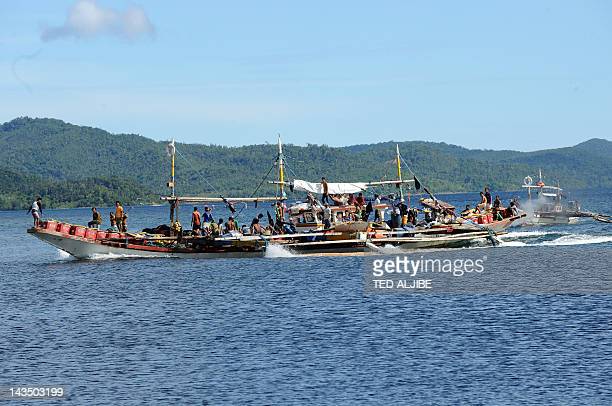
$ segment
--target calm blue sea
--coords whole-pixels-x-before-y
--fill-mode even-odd
[[[0,323],[0,385],[66,385],[68,398],[56,404],[170,405],[301,404],[325,405],[490,404],[496,405],[555,404],[612,405],[612,297],[609,289],[612,278],[612,225],[586,220],[575,226],[512,229],[499,246],[439,251],[447,259],[486,254],[488,267],[517,287],[525,283],[524,272],[546,275],[547,284],[565,284],[568,272],[581,271],[601,280],[603,294],[373,294],[364,292],[363,257],[303,257],[279,250],[260,260],[102,259],[79,262],[24,233],[32,219],[23,212],[0,212]],[[169,211],[164,207],[129,207],[129,228],[136,229],[165,222]],[[585,209],[611,213],[612,190],[602,192],[584,191],[575,194]],[[90,217],[89,209],[49,210],[45,216],[84,224]],[[457,205],[478,200],[475,194],[446,195],[445,199]],[[241,220],[247,223],[261,208],[246,207]],[[224,207],[214,207],[218,217],[228,217]],[[184,208],[184,224],[188,224],[189,209]]]

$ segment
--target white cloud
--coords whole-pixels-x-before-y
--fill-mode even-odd
[[[130,6],[124,11],[119,11],[97,4],[96,0],[77,0],[70,9],[63,25],[47,27],[41,32],[41,40],[48,41],[69,37],[82,38],[94,37],[101,35],[113,35],[125,38],[132,39],[142,36],[151,36],[156,31],[142,7]]]

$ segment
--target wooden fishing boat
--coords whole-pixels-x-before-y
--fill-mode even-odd
[[[466,247],[477,242],[493,242],[494,246],[498,242],[494,240],[495,236],[488,231],[476,231],[457,234],[437,235],[420,234],[403,236],[390,236],[370,240],[371,244],[380,247],[391,246],[403,249],[420,249],[443,248],[455,248]]]
[[[385,248],[395,247],[404,250],[443,248],[455,248],[466,247],[478,242],[482,243],[492,242],[495,246],[498,242],[490,231],[478,231],[459,234],[443,234],[431,232],[419,232],[415,233],[405,232],[386,232],[382,233],[368,232],[359,232],[350,234],[340,233],[331,233],[340,238],[335,238],[331,235],[325,235],[324,238],[309,239],[307,234],[303,234],[303,239],[293,238],[278,240],[269,243],[279,245],[295,253],[347,253],[372,252],[376,253],[383,252]]]
[[[178,222],[178,210],[180,202],[202,201],[201,197],[182,198],[175,195],[175,156],[176,150],[174,140],[167,147],[167,151],[171,159],[171,177],[167,185],[171,191],[171,196],[161,198],[170,203],[170,230],[177,230],[167,234],[125,233],[100,230],[83,226],[50,220],[41,221],[38,225],[27,230],[30,234],[51,245],[79,259],[94,258],[98,256],[116,256],[200,258],[260,257],[265,255],[267,241],[258,237],[236,234],[225,235],[214,238],[209,236],[203,237],[184,234]],[[218,201],[229,202],[225,197],[205,198],[205,201]],[[276,198],[260,197],[260,201],[276,200]]]
[[[428,198],[422,198],[420,201],[421,205],[431,212],[432,220],[437,220],[438,224],[434,224],[430,227],[452,227],[452,233],[462,233],[476,231],[491,231],[497,233],[502,232],[526,216],[526,213],[513,214],[506,209],[500,207],[499,212],[504,217],[500,220],[495,220],[494,210],[485,210],[481,212],[477,209],[473,210],[458,217],[455,213],[455,207],[432,196]]]
[[[102,256],[133,257],[163,257],[196,258],[251,257],[262,257],[265,253],[266,242],[256,238],[240,236],[215,238],[213,239],[186,237],[168,237],[161,235],[151,235],[109,232],[51,220],[41,221],[39,227],[28,228],[28,232],[43,241],[79,259],[88,259]]]

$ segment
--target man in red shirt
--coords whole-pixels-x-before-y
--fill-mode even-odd
[[[191,223],[193,232],[196,235],[200,235],[201,229],[201,216],[199,212],[197,207],[194,207],[194,210],[193,210]]]

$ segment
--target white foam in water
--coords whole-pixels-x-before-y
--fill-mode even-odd
[[[89,255],[89,259],[94,260],[113,260],[118,259],[139,258],[145,258],[150,257],[152,256],[133,254],[117,254],[110,253],[106,254],[94,254],[90,256]]]
[[[58,249],[58,258],[61,260],[67,260],[72,258],[72,256],[66,252]]]
[[[549,233],[537,231],[528,231],[524,232],[513,232],[499,237],[501,243],[500,246],[508,247],[529,246],[568,246],[575,245],[594,244],[612,242],[612,236],[599,236],[579,234],[554,233],[552,232]],[[546,235],[562,235],[554,240],[546,241],[542,241],[535,243],[515,240],[521,238],[538,237]]]
[[[404,252],[400,247],[395,246],[388,244],[381,247],[379,247],[379,252],[383,253],[384,254],[392,254]]]
[[[276,244],[269,244],[266,250],[265,257],[270,258],[279,258],[294,257],[297,256],[288,249],[280,245]]]
[[[524,238],[528,237],[536,237],[543,236],[549,234],[559,234],[557,233],[552,233],[541,231],[516,231],[514,232],[510,232],[506,234],[502,235],[501,235],[497,238],[502,239]]]
[[[510,247],[527,246],[528,244],[524,243],[526,242],[518,241],[500,241],[500,246],[505,247]]]
[[[578,234],[574,234],[561,237],[551,241],[545,241],[538,245],[555,246],[573,245],[594,244],[612,242],[612,236],[598,236]]]

